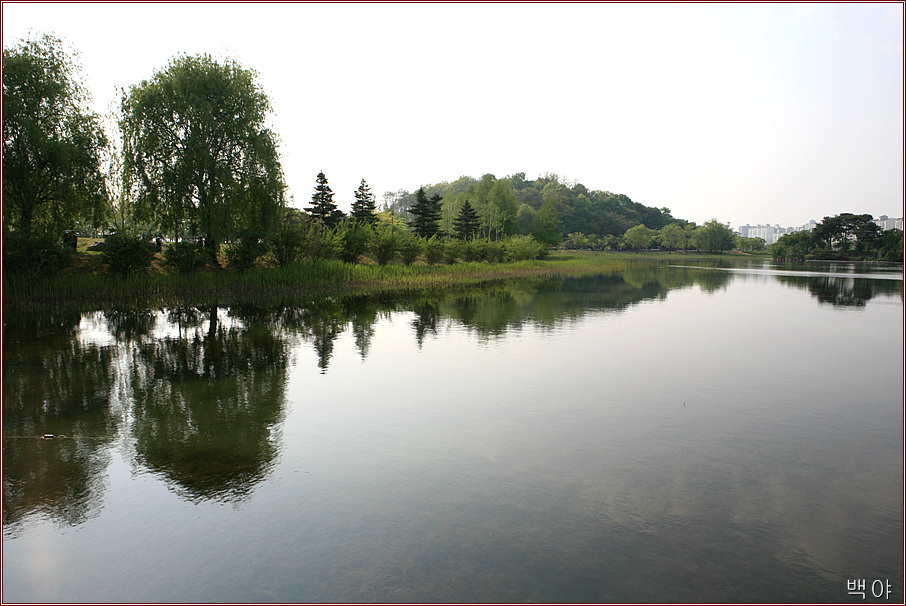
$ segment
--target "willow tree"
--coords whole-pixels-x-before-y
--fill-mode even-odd
[[[109,207],[105,194],[101,165],[106,141],[98,116],[87,109],[88,98],[77,76],[77,65],[65,51],[59,39],[46,35],[38,39],[25,41],[15,47],[3,50],[2,78],[3,186],[3,228],[15,230],[21,234],[49,233],[59,237],[61,230],[72,229],[80,219],[100,226]]]
[[[276,136],[264,125],[270,109],[269,101],[256,82],[256,73],[228,60],[220,64],[208,56],[181,56],[172,59],[166,69],[156,72],[152,78],[132,87],[122,101],[121,127],[124,141],[124,168],[130,189],[135,197],[137,218],[141,220],[155,220],[164,232],[180,236],[203,236],[213,255],[224,241],[258,242],[277,223],[284,200],[285,185],[277,151]]]

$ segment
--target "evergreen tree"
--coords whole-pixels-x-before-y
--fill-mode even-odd
[[[376,205],[375,198],[368,185],[363,178],[358,189],[354,192],[355,200],[352,205],[351,216],[356,219],[372,225],[376,222],[377,218],[375,214]]]
[[[334,227],[345,216],[343,212],[338,210],[337,206],[333,201],[333,193],[328,184],[327,179],[322,170],[317,176],[317,185],[314,193],[312,197],[312,206],[304,208],[313,216],[321,220],[327,227]]]
[[[467,199],[463,204],[458,214],[453,223],[456,234],[462,239],[467,240],[472,238],[478,233],[480,226],[480,220],[478,214]]]
[[[441,197],[436,194],[429,200],[422,186],[416,193],[416,202],[409,210],[410,214],[414,215],[414,219],[410,220],[410,225],[416,235],[428,238],[438,233],[439,229],[439,222],[441,215]]]

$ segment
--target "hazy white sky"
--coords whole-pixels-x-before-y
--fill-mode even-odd
[[[789,227],[843,211],[902,217],[904,201],[903,4],[553,4],[36,3],[2,3],[3,46],[7,47],[32,33],[54,33],[76,50],[97,111],[107,112],[119,98],[117,90],[149,78],[179,53],[228,57],[255,71],[274,108],[273,127],[280,137],[283,168],[296,207],[309,205],[318,171],[324,170],[339,206],[347,212],[360,179],[365,178],[380,201],[383,192],[492,173],[499,177],[524,171],[530,179],[551,171],[595,189],[622,193],[645,205],[671,208],[673,216],[701,223],[715,217],[732,225],[774,223]]]

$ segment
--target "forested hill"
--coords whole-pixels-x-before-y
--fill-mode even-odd
[[[509,233],[530,233],[538,212],[553,217],[561,235],[577,232],[597,236],[622,235],[630,228],[641,223],[651,229],[659,229],[677,220],[672,217],[668,208],[654,208],[632,201],[627,195],[589,189],[580,183],[570,183],[554,174],[547,174],[535,180],[527,180],[524,172],[498,179],[489,173],[479,179],[464,176],[452,182],[444,182],[423,187],[428,197],[436,195],[443,198],[442,229],[449,231],[457,212],[467,199],[483,218],[483,227],[491,235]],[[415,193],[402,190],[396,192],[386,192],[383,196],[383,210],[391,210],[397,215],[409,218],[409,210],[415,202]]]

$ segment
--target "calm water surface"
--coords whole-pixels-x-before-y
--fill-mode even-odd
[[[841,264],[773,265],[764,261],[702,266],[674,254],[669,264],[640,263],[599,277],[506,283],[452,294],[391,299],[354,298],[292,305],[208,306],[131,311],[103,310],[3,317],[3,602],[646,602],[903,601],[903,272]],[[849,593],[848,581],[865,580],[866,599]],[[873,598],[879,582],[890,585],[891,594]]]

